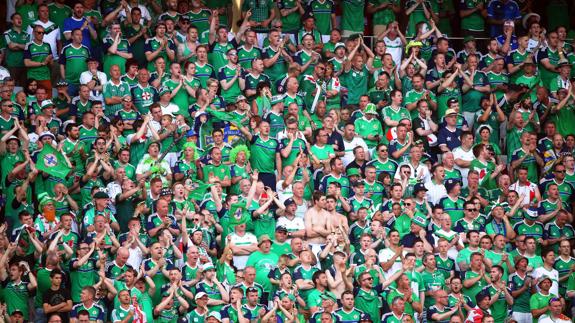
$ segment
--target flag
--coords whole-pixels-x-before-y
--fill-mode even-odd
[[[189,193],[189,198],[193,199],[197,201],[202,201],[207,191],[213,184],[208,184],[201,182],[197,182],[198,186]]]
[[[62,154],[50,145],[49,144],[45,144],[42,149],[37,158],[36,164],[36,168],[49,174],[52,176],[60,178],[65,179],[71,169],[66,162]]]
[[[132,297],[132,305],[134,313],[134,315],[132,319],[132,323],[147,323],[147,318],[146,316],[141,309],[136,297]]]
[[[229,219],[229,223],[231,227],[232,227],[249,222],[249,217],[250,217],[249,213],[247,210],[246,203],[244,202],[238,202],[231,205],[228,211]]]
[[[220,111],[215,110],[210,108],[205,109],[214,117],[222,121],[226,121],[231,122],[236,124],[240,124],[242,123],[242,119],[235,115],[231,113]]]

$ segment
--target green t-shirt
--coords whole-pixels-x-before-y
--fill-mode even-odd
[[[355,306],[360,310],[365,313],[369,314],[373,318],[379,318],[379,310],[382,305],[382,301],[376,291],[372,289],[373,290],[366,291],[362,289],[359,289],[355,297]]]
[[[474,31],[484,31],[485,20],[482,15],[480,11],[476,11],[472,13],[472,14],[461,19],[461,29],[465,30]],[[466,10],[476,8],[479,4],[487,5],[484,0],[462,0],[459,6],[461,10]]]
[[[24,59],[28,59],[34,62],[44,62],[47,57],[52,54],[51,48],[49,44],[44,42],[39,45],[35,42],[32,41],[26,45],[24,52]],[[27,76],[29,79],[42,80],[50,80],[50,69],[48,65],[43,66],[35,67],[27,67]]]
[[[9,43],[13,43],[21,45],[25,45],[30,42],[31,38],[29,34],[25,32],[25,28],[23,28],[21,32],[18,32],[13,29],[10,29],[4,32],[4,44],[6,47],[5,63],[7,68],[14,67],[24,67],[24,50],[13,50],[8,47]]]
[[[355,120],[354,124],[355,126],[355,130],[358,135],[363,138],[369,149],[376,147],[378,143],[378,141],[370,139],[366,139],[368,135],[377,135],[383,136],[383,131],[381,122],[377,118],[373,118],[369,121],[366,117],[362,117]]]
[[[265,254],[259,251],[256,251],[250,255],[247,261],[246,266],[253,266],[256,270],[256,276],[255,281],[263,287],[264,291],[269,292],[272,290],[272,285],[268,277],[269,272],[276,266],[279,259],[278,255],[274,253]]]
[[[263,140],[259,135],[255,135],[252,139],[250,147],[251,154],[250,155],[250,160],[252,169],[256,169],[261,173],[271,173],[275,172],[275,167],[276,155],[279,151],[279,144],[277,140],[272,138],[268,138],[267,140]]]
[[[363,70],[358,71],[353,68],[346,72],[345,71],[341,74],[340,79],[341,83],[348,89],[348,104],[353,104],[358,105],[360,96],[365,94],[368,90],[368,82],[369,72],[365,64],[362,69]],[[363,23],[361,26],[363,27]]]
[[[106,100],[106,98],[115,97],[113,96],[120,97],[129,96],[131,95],[130,91],[130,87],[126,82],[120,81],[116,84],[111,80],[103,85],[103,96]],[[108,117],[114,116],[118,111],[122,109],[123,105],[120,101],[120,103],[111,105],[106,105],[105,111],[105,115]]]
[[[479,280],[479,281],[469,288],[463,288],[463,291],[464,295],[468,296],[471,300],[475,300],[476,295],[480,292],[487,286],[487,282],[484,277]],[[464,280],[465,280],[478,277],[479,274],[471,270],[469,270],[465,272],[465,276]]]
[[[72,84],[78,85],[80,84],[79,79],[82,72],[88,70],[87,61],[91,56],[89,49],[83,45],[76,47],[71,43],[63,48],[60,56],[59,57],[59,62],[61,65],[65,65],[65,73],[66,81]]]
[[[227,104],[234,103],[236,98],[242,93],[239,82],[239,78],[237,78],[231,86],[231,87],[226,90],[222,90],[222,96]],[[238,66],[232,69],[229,65],[223,65],[219,70],[218,74],[218,78],[221,82],[225,80],[229,82],[231,80],[235,77],[238,69],[241,71],[241,67]]]

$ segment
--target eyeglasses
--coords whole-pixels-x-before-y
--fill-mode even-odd
[[[464,209],[467,211],[471,212],[475,212],[477,210],[475,209]]]
[[[562,174],[566,172],[565,170],[556,170],[553,172],[557,173]]]
[[[45,34],[45,32],[43,31],[37,31],[34,33],[39,34]]]
[[[228,53],[229,56],[237,56],[237,53],[233,52]]]
[[[373,278],[371,277],[369,277],[362,280],[363,281],[373,281]]]
[[[274,28],[281,28],[284,26],[282,25],[274,25]]]
[[[197,222],[201,220],[198,218],[193,218],[192,221]]]
[[[380,152],[386,152],[389,150],[385,149],[381,149],[381,150],[378,151]]]
[[[7,104],[9,105],[3,105],[3,107],[12,107],[15,105],[11,104]]]
[[[244,276],[242,275],[237,275],[236,273],[236,278],[240,279],[244,279]]]
[[[523,240],[517,240],[516,242],[520,243],[524,243],[525,242],[524,238]]]

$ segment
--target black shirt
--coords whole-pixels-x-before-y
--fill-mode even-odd
[[[55,291],[50,288],[44,293],[43,298],[43,303],[53,306],[57,305],[61,303],[66,303],[67,301],[71,301],[71,298],[69,290],[62,288]],[[61,318],[63,323],[69,323],[69,311],[67,312],[58,312]],[[47,314],[47,318],[50,316]]]

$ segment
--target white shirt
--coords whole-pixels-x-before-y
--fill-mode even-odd
[[[344,137],[344,139],[343,139],[345,155],[341,158],[342,161],[345,168],[346,166],[352,162],[355,158],[353,153],[353,149],[358,146],[359,146],[363,147],[364,151],[368,153],[368,148],[365,142],[361,137],[355,136],[352,140],[351,142],[347,142]]]
[[[135,248],[128,248],[129,253],[129,257],[127,261],[127,264],[131,266],[138,271],[143,260],[143,254],[141,250],[141,249],[136,246]]]
[[[549,291],[550,293],[555,295],[559,295],[559,284],[558,286],[559,278],[559,274],[557,270],[553,269],[550,271],[541,266],[542,267],[535,268],[533,271],[532,275],[533,279],[537,279],[543,276],[545,276],[549,277],[552,281],[552,285]],[[537,290],[540,291],[539,286],[537,286]]]
[[[79,81],[80,81],[80,84],[86,84],[93,80],[93,74],[89,71],[85,71],[81,73]],[[104,101],[102,92],[96,90],[92,90],[90,93],[90,100],[95,101]],[[102,72],[98,71],[97,70],[96,76],[100,82],[102,86],[108,82],[108,80],[106,74]]]
[[[27,33],[31,36],[31,39],[34,39],[33,30],[32,26],[38,25],[42,26],[47,32],[50,27],[51,31],[49,33],[45,33],[43,37],[43,42],[47,43],[51,46],[52,56],[56,62],[59,57],[57,46],[57,41],[60,41],[61,37],[61,33],[59,27],[55,25],[52,21],[48,21],[45,23],[40,20],[37,20],[31,24],[27,29]]]
[[[433,205],[437,204],[440,200],[442,198],[448,195],[445,187],[443,183],[439,184],[437,184],[432,180],[424,184],[425,188],[428,190],[426,193],[427,198],[429,202]]]
[[[411,174],[409,178],[414,179],[420,178],[423,182],[424,183],[431,181],[431,175],[430,175],[428,167],[424,164],[420,162],[416,169],[415,170],[413,166],[410,162],[406,163],[405,162],[398,165],[396,172],[394,176],[394,180],[398,180],[401,181],[401,179],[400,170],[403,165],[408,165],[411,170]]]
[[[230,237],[230,242],[238,246],[248,246],[253,244],[257,244],[257,240],[256,236],[251,233],[247,232],[242,236],[236,235],[238,234],[234,232],[229,235]],[[249,255],[234,255],[233,258],[234,264],[237,269],[245,269],[246,265]]]
[[[179,109],[177,105],[171,102],[166,106],[160,105],[162,113],[162,115],[170,115],[174,117],[175,117],[176,114],[178,114]]]
[[[454,159],[460,159],[464,161],[468,161],[470,162],[475,158],[473,154],[473,150],[469,148],[469,151],[465,151],[461,146],[456,148],[452,151],[452,152],[454,156]],[[469,170],[469,168],[464,168],[460,167],[456,164],[454,168],[460,171],[463,179],[463,186],[461,187],[467,187],[467,178]]]
[[[293,196],[293,193],[292,184],[289,185],[285,188],[283,188],[283,183],[286,181],[282,179],[283,180],[278,181],[276,185],[276,191],[278,195],[278,199],[283,203],[284,201]]]
[[[305,225],[303,219],[301,218],[295,217],[295,218],[291,220],[284,216],[283,216],[278,219],[276,226],[284,226],[288,231],[289,232],[294,232],[296,231],[305,229]]]
[[[389,39],[386,35],[383,40],[386,45],[386,53],[388,53],[391,55],[396,66],[400,66],[401,65],[401,61],[403,50],[403,45],[400,37],[398,36],[393,40]]]
[[[388,261],[395,255],[395,251],[394,251],[389,248],[385,248],[381,250],[380,249],[378,256],[378,260],[380,264]],[[387,278],[389,277],[402,268],[401,257],[397,257],[395,261],[391,268],[387,271],[384,271],[385,277]]]
[[[151,21],[151,16],[149,11],[145,5],[139,4],[138,7],[141,11],[141,18],[139,23],[144,25],[146,21]],[[122,20],[123,21],[126,17],[126,10],[122,9],[118,15],[121,21]],[[128,11],[131,12],[132,8],[132,6],[128,5]]]

